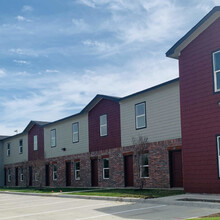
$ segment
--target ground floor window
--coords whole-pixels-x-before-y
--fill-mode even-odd
[[[57,180],[57,164],[53,164],[53,180]]]
[[[217,136],[217,154],[218,162],[217,160],[218,164],[218,176],[220,179],[220,136]]]
[[[36,171],[34,175],[34,180],[37,181],[38,181],[38,173]]]
[[[149,176],[149,169],[148,158],[148,154],[143,154],[141,155],[140,156],[140,177],[143,178],[148,178]]]
[[[8,182],[11,182],[11,169],[8,169]]]
[[[103,158],[103,179],[109,179],[109,158]]]
[[[75,162],[75,180],[80,180],[80,161],[76,161],[78,162]]]
[[[24,179],[23,168],[20,168],[20,181],[23,181]]]

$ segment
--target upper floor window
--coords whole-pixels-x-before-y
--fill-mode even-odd
[[[21,138],[19,141],[19,154],[22,154],[23,152],[23,140]]]
[[[36,135],[32,138],[34,138],[34,151],[38,150],[38,136]]]
[[[146,103],[144,102],[140,103],[135,105],[135,109],[136,125],[136,129],[138,129],[145,128],[146,126]]]
[[[100,118],[100,136],[106,136],[107,134],[107,115],[105,114],[106,115],[101,115]]]
[[[214,86],[215,92],[219,92],[220,90],[220,51],[216,51],[218,52],[214,52],[213,55],[213,63],[214,79]]]
[[[145,178],[149,177],[149,168],[148,159],[148,155],[146,154],[144,154],[140,156],[140,176],[141,178]]]
[[[217,157],[218,171],[218,176],[220,179],[220,136],[217,136]]]
[[[52,130],[51,131],[51,147],[55,147],[56,145],[56,130],[54,129]]]
[[[9,158],[11,153],[10,148],[10,143],[8,143],[7,146],[7,155]]]
[[[79,123],[77,122],[72,124],[73,139],[73,143],[80,141],[79,140]]]

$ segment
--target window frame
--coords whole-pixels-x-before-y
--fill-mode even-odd
[[[148,153],[144,153],[140,155],[140,167],[139,165],[140,171],[140,178],[145,178],[143,179],[148,178],[149,178],[149,154]],[[142,163],[142,157],[145,155],[147,155],[148,160],[148,164],[147,165],[143,164]],[[144,169],[147,168],[148,170],[148,176],[142,176],[142,169]]]
[[[23,139],[20,139],[19,142],[19,154],[23,154]],[[21,145],[21,143],[22,143],[22,144]]]
[[[51,148],[56,147],[56,129],[52,129],[50,132],[50,144]],[[52,145],[52,132],[54,132],[54,145]]]
[[[217,74],[220,73],[220,68],[219,70],[215,70],[215,54],[220,53],[220,49],[217,50],[213,52],[212,53],[212,63],[213,75],[213,79],[214,83],[213,81],[214,87],[214,93],[218,93],[220,92],[220,88],[217,88]]]
[[[52,172],[53,177],[53,181],[56,181],[57,179],[57,163],[54,163],[53,166],[53,174]],[[56,170],[54,169],[56,166]]]
[[[74,122],[76,123],[72,123],[72,142],[74,143],[78,143],[79,141],[79,122]],[[78,131],[76,132],[74,132],[74,125],[77,125]],[[78,140],[76,140],[78,141],[74,140],[74,134],[78,134],[77,135]]]
[[[218,135],[216,135],[216,142],[217,152],[216,150],[217,156],[216,154],[217,162],[217,167],[218,175],[218,179],[220,179],[220,134]]]
[[[8,181],[10,184],[11,180],[11,169],[8,169]]]
[[[23,168],[20,168],[20,182],[23,182],[24,180],[24,175]]]
[[[75,180],[80,180],[80,161],[75,161],[74,164],[74,174]],[[76,164],[79,163],[79,169],[75,169],[77,168]],[[77,173],[79,173],[79,177],[77,177]]]
[[[33,138],[33,143],[34,151],[37,151],[38,149],[38,135],[34,135]]]
[[[145,101],[135,104],[135,129],[138,130],[143,129],[147,127],[147,123],[146,110],[146,101]],[[137,106],[140,105],[141,105],[144,104],[145,110],[144,114],[140,115],[137,115]],[[137,118],[139,117],[143,117],[144,116],[145,121],[145,125],[141,127],[137,127],[138,125]]]
[[[100,124],[99,122],[100,128],[100,136],[103,137],[108,135],[108,119],[107,114],[102,114],[104,115],[100,115],[99,120]],[[101,117],[102,117],[105,116],[106,118],[106,124],[101,124]],[[105,127],[106,127],[106,134],[102,134],[102,128]]]
[[[109,162],[109,157],[105,157],[107,158],[103,158],[103,174],[103,179],[109,179],[110,177],[110,173]],[[105,177],[105,170],[108,170],[109,176],[109,177]],[[108,162],[108,167],[105,167],[105,165],[104,167],[105,163],[104,161],[107,160]]]
[[[11,153],[11,143],[7,143],[7,157],[10,157]]]

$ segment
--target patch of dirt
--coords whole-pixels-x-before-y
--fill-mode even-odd
[[[204,216],[207,217],[220,217],[220,213],[215,213],[217,214],[208,215],[210,216]]]

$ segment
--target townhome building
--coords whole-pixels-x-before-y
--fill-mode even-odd
[[[182,130],[183,156],[183,172],[184,188],[186,192],[207,193],[220,193],[220,92],[220,36],[220,6],[214,8],[197,24],[170,49],[166,55],[179,61],[181,117]]]

